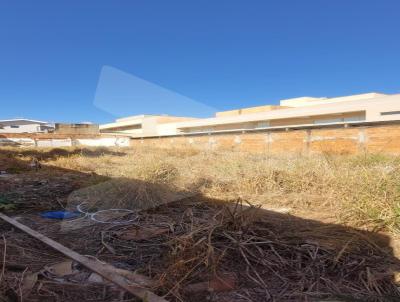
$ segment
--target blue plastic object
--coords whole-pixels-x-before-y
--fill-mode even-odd
[[[74,218],[80,216],[80,213],[78,212],[64,211],[51,211],[49,212],[44,212],[40,214],[42,218],[57,219],[67,219]]]

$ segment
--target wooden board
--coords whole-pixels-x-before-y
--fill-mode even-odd
[[[109,281],[117,285],[121,288],[141,299],[148,302],[168,302],[165,299],[156,295],[147,289],[140,286],[142,280],[139,274],[136,284],[132,284],[125,278],[117,273],[115,268],[111,265],[99,263],[68,248],[55,241],[36,231],[1,213],[0,214],[0,218],[26,233],[65,255],[71,259],[81,264],[90,270],[100,275]]]

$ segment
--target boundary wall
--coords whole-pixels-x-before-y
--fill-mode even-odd
[[[205,150],[223,150],[278,154],[281,153],[297,153],[301,154],[312,153],[329,153],[340,154],[375,153],[400,154],[400,123],[391,123],[393,124],[346,126],[342,125],[339,127],[326,127],[299,129],[289,129],[249,131],[242,131],[227,133],[216,133],[192,135],[185,135],[165,137],[135,138],[131,140],[131,146],[148,146],[162,148],[193,148]]]
[[[30,134],[20,133],[16,134],[12,133],[7,134],[3,133],[0,136],[0,146],[20,146],[43,147],[68,147],[75,146],[112,147],[116,146],[121,147],[126,147],[130,146],[130,137],[97,135],[70,135],[50,133],[46,134]]]

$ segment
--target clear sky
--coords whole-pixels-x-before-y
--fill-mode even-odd
[[[173,91],[211,107],[223,110],[239,107],[275,103],[280,99],[303,96],[337,96],[375,91],[390,93],[400,93],[400,0],[291,0],[259,1],[221,0],[205,1],[175,0],[77,1],[32,1],[0,0],[0,118],[22,117],[55,121],[77,122],[84,121],[102,122],[111,121],[115,115],[129,115],[139,113],[131,108],[116,113],[96,108],[94,101],[101,72],[104,66],[112,67]]]

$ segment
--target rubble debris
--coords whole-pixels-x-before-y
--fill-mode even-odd
[[[87,280],[88,282],[97,283],[104,283],[104,278],[99,275],[95,273],[91,273]]]
[[[38,280],[38,273],[29,273],[24,276],[21,286],[21,296],[23,297],[28,296],[34,287]]]
[[[105,262],[112,264],[112,272],[119,275],[129,284],[137,284],[161,295],[169,301],[265,301],[267,296],[278,301],[310,301],[314,298],[319,299],[341,297],[364,300],[374,296],[378,297],[399,296],[388,270],[398,268],[397,262],[377,247],[372,237],[367,240],[353,230],[338,225],[326,225],[274,212],[268,212],[238,203],[234,208],[217,203],[198,199],[188,199],[138,213],[138,220],[132,225],[95,224],[83,229],[62,233],[58,232],[56,221],[42,221],[38,224],[25,218],[24,222],[42,229],[45,234],[56,236],[58,241],[67,243],[82,253],[93,255]],[[11,263],[21,261],[21,265],[37,267],[32,271],[41,272],[47,280],[40,279],[30,297],[38,297],[39,301],[44,290],[58,293],[58,301],[78,301],[76,297],[85,289],[86,299],[98,301],[112,301],[109,297],[119,297],[115,286],[103,276],[97,272],[77,267],[69,262],[63,266],[66,273],[73,271],[71,275],[52,276],[44,268],[67,260],[50,255],[32,258],[44,249],[25,237],[19,245],[25,244],[23,257],[19,257],[13,250],[8,258]],[[337,256],[351,237],[352,239],[338,259]],[[102,265],[97,259],[90,261]],[[12,241],[16,240],[14,232]],[[105,243],[113,252],[105,247]]]
[[[69,195],[89,177],[85,174],[53,171],[48,177],[44,167],[40,172],[21,174],[17,177],[1,179],[0,195],[18,205],[18,221],[78,253],[101,267],[106,263],[112,266],[112,274],[117,274],[131,287],[142,288],[157,294],[167,301],[211,301],[266,301],[269,296],[271,301],[319,301],[343,297],[349,300],[372,301],[397,300],[400,296],[391,271],[400,271],[397,260],[392,257],[384,235],[365,233],[351,228],[304,219],[281,213],[274,208],[253,207],[240,200],[227,203],[200,195],[177,201],[176,194],[164,195],[168,190],[163,187],[154,194],[155,184],[139,191],[139,182],[128,180],[124,182],[115,181],[88,187],[76,194]],[[28,301],[32,302],[49,301],[95,301],[99,302],[138,301],[99,273],[95,272],[51,249],[27,234],[0,223],[3,233],[7,239],[7,249],[4,278],[0,284],[0,295],[11,301]],[[127,224],[97,223],[89,219],[56,220],[40,218],[39,213],[62,208],[73,212],[82,201],[91,203],[82,209],[91,213],[116,207],[128,208],[134,213],[104,213],[98,215],[99,220],[113,219],[120,216],[117,220],[135,219]],[[0,236],[0,260],[5,246]],[[175,202],[165,204],[170,195]],[[375,237],[381,237],[381,243],[376,243]]]
[[[89,269],[115,284],[130,293],[149,302],[168,302],[165,299],[156,295],[150,291],[142,287],[137,282],[136,286],[131,286],[136,285],[127,281],[128,280],[115,272],[115,268],[107,264],[94,261],[73,251],[68,248],[49,238],[35,231],[13,219],[1,213],[0,214],[0,218],[33,237],[39,240],[83,265]]]
[[[66,260],[62,262],[61,262],[48,266],[45,267],[44,270],[49,273],[56,276],[57,277],[63,277],[65,276],[74,274],[77,270],[73,268],[73,264],[75,263],[71,260]]]

